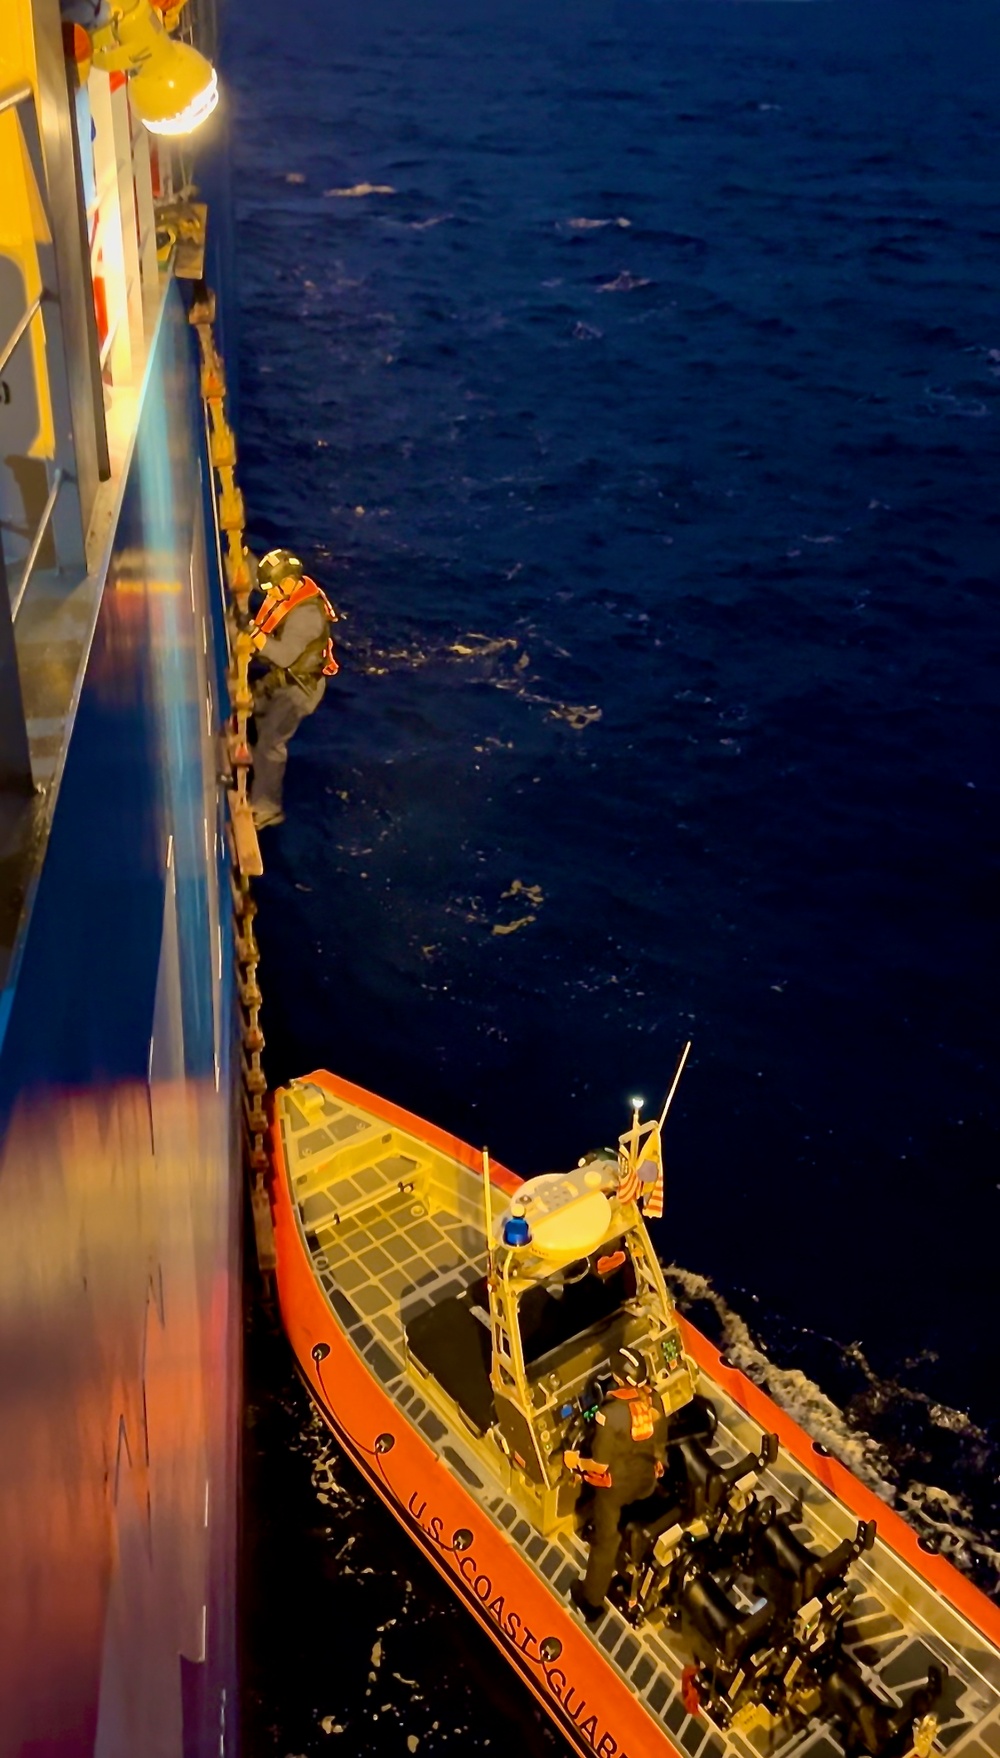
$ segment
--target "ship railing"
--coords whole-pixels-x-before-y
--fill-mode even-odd
[[[10,616],[12,621],[16,616],[35,566],[54,510],[57,497],[64,478],[64,470],[55,468],[47,499],[33,536],[24,562],[20,581],[10,600]],[[44,287],[28,305],[17,322],[0,354],[0,377],[4,373],[20,344],[29,334],[33,320],[40,311],[45,294]],[[24,82],[0,98],[0,114],[34,101],[34,94],[30,83]]]
[[[29,306],[17,324],[0,357],[0,375],[4,371],[20,341],[27,332],[32,320],[41,307],[43,294],[39,293]]]
[[[4,279],[0,342],[0,398],[21,418],[11,450],[27,465],[15,482],[9,457],[0,514],[0,902],[0,992],[27,920],[26,906],[44,854],[72,722],[72,714],[109,565],[145,381],[173,271],[173,261],[157,254],[148,142],[127,110],[124,90],[105,91],[109,76],[93,74],[101,114],[92,136],[115,171],[100,234],[93,232],[80,156],[81,129],[66,71],[58,10],[41,25],[49,53],[21,65],[0,93],[3,140],[0,181],[10,193],[16,222],[2,255],[16,266]],[[115,296],[101,306],[114,331],[115,359],[101,358],[94,237],[110,250],[105,276],[117,275]],[[28,430],[32,396],[37,404],[37,436]]]
[[[48,494],[22,566],[21,578],[15,590],[10,593],[9,606],[11,622],[16,618],[38,559],[66,473],[62,467],[55,467]],[[30,333],[32,323],[41,310],[47,292],[44,286],[21,314],[0,354],[0,378],[4,372],[19,346]],[[30,105],[32,113],[25,120],[34,120],[34,92],[30,83],[25,81],[0,97],[0,113]],[[43,186],[39,185],[39,193],[44,209],[47,205]]]
[[[63,469],[56,467],[46,501],[24,562],[20,582],[10,600],[10,615],[12,623],[16,619],[40,553],[64,477]]]
[[[33,96],[32,87],[27,81],[14,88],[9,92],[0,97],[0,114],[12,107],[17,106]]]

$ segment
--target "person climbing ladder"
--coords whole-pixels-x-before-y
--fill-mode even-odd
[[[269,551],[256,565],[257,583],[266,597],[250,623],[250,633],[257,655],[267,669],[253,681],[255,738],[251,799],[254,822],[258,829],[283,822],[282,790],[289,742],[302,720],[315,711],[324,694],[327,679],[338,672],[331,631],[338,614],[317,584],[305,574],[301,560],[285,548]]]

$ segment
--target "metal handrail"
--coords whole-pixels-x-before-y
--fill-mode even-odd
[[[14,106],[18,106],[27,99],[33,96],[32,86],[25,81],[22,85],[0,97],[0,113]]]
[[[0,358],[0,375],[2,373],[34,317],[41,307],[43,293],[39,294],[21,317]]]
[[[46,532],[64,476],[63,470],[57,467],[54,472],[52,484],[29,550],[16,594],[11,598],[10,613],[12,623],[16,617],[22,602]]]

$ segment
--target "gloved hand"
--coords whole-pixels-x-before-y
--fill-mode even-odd
[[[266,641],[267,637],[257,626],[254,622],[251,622],[247,630],[253,647],[258,651],[262,649]]]

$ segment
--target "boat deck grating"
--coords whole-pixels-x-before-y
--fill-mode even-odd
[[[547,1539],[532,1528],[465,1440],[458,1424],[451,1430],[419,1392],[405,1354],[404,1328],[434,1302],[469,1287],[479,1276],[484,1244],[482,1232],[446,1210],[430,1211],[418,1192],[419,1143],[411,1154],[376,1153],[387,1134],[365,1117],[308,1088],[305,1113],[283,1092],[284,1115],[292,1114],[285,1140],[304,1231],[320,1281],[335,1313],[378,1380],[462,1480],[470,1485],[534,1568],[566,1602],[570,1585],[585,1567],[587,1547],[575,1532],[560,1532]],[[686,1658],[661,1627],[636,1632],[611,1606],[590,1633],[654,1715],[661,1717],[687,1758],[720,1758],[728,1750],[750,1758],[844,1758],[827,1725],[816,1721],[790,1734],[760,1730],[724,1736],[705,1718],[688,1716],[680,1697],[680,1677]],[[925,1679],[929,1659],[943,1658],[950,1672],[936,1745],[951,1754],[961,1742],[961,1758],[1000,1758],[1000,1696],[981,1680],[955,1677],[949,1652],[939,1653],[904,1627],[867,1586],[855,1606],[848,1649],[894,1696]],[[353,1152],[366,1129],[372,1136],[372,1163],[316,1188],[316,1174],[346,1141]],[[799,1489],[792,1471],[778,1487],[789,1501]],[[400,1190],[399,1183],[412,1177],[417,1188]],[[720,1426],[716,1450],[721,1452],[724,1435]],[[743,1449],[734,1441],[731,1457]]]

